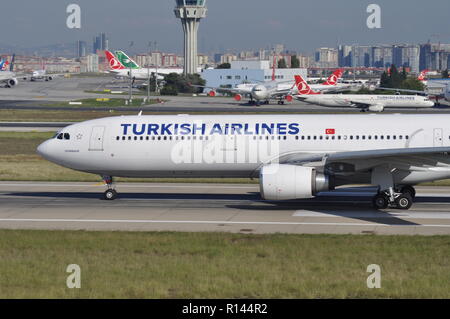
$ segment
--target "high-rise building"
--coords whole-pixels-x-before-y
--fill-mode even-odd
[[[206,0],[176,0],[175,16],[181,20],[184,33],[184,74],[192,74],[197,73],[198,58],[197,51],[197,36],[200,20],[205,17],[206,17],[207,9],[205,4]]]
[[[338,66],[338,50],[333,48],[321,48],[316,51],[315,56],[315,61],[318,67],[325,68],[333,68]]]
[[[352,46],[346,45],[340,45],[338,49],[338,66],[341,67],[351,67],[352,65]]]
[[[102,33],[95,37],[94,36],[93,45],[93,53],[95,54],[99,51],[108,50],[108,44],[109,42],[107,38],[105,33]]]
[[[80,41],[82,40],[78,41],[77,42],[77,53],[76,55],[78,58],[86,56],[87,52],[87,45],[85,41]]]
[[[370,67],[372,64],[372,59],[373,61],[372,55],[373,51],[371,46],[367,46],[355,45],[352,48],[352,67]]]

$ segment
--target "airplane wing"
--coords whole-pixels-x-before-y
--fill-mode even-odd
[[[235,88],[226,88],[218,87],[220,88],[215,87],[203,86],[190,84],[191,87],[202,88],[210,89],[211,90],[221,92],[227,92],[237,94],[248,94],[251,92],[243,90]]]
[[[290,89],[286,89],[278,90],[270,96],[272,97],[270,98],[276,98],[283,97],[287,95],[290,95],[295,94],[292,88],[288,88]]]
[[[410,93],[412,93],[424,95],[428,95],[428,92],[424,91],[417,90],[403,89],[391,88],[377,87],[377,89],[383,90],[394,91]]]
[[[450,147],[435,147],[413,148],[405,147],[407,148],[393,149],[356,151],[314,154],[302,153],[294,153],[284,154],[277,159],[280,164],[287,164],[318,167],[318,169],[339,175],[343,173],[347,174],[368,172],[375,167],[385,164],[389,164],[391,169],[406,170],[410,170],[414,168],[418,170],[430,169],[439,172],[439,163],[444,163],[448,164],[450,161]]]

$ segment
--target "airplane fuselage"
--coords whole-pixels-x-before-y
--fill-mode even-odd
[[[370,105],[379,105],[385,108],[399,108],[403,107],[408,108],[430,108],[434,106],[434,103],[427,97],[411,95],[363,95],[329,94],[322,94],[318,95],[304,95],[300,96],[300,99],[308,103],[331,107],[343,107],[347,106],[355,108],[358,103]]]
[[[48,160],[69,168],[94,174],[127,177],[257,177],[260,170],[265,164],[286,160],[293,154],[304,156],[330,154],[339,152],[450,146],[450,115],[367,115],[246,115],[182,116],[129,116],[113,117],[88,121],[66,127],[56,137],[45,142],[38,147],[38,153]],[[394,178],[396,183],[411,184],[450,177],[450,158],[443,156],[436,159],[429,168],[405,163],[401,168],[409,173],[403,173],[400,168]],[[358,163],[360,169],[371,164],[370,159]],[[351,182],[369,182],[356,175]]]

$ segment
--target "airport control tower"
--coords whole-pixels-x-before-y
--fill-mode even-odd
[[[197,73],[197,35],[200,19],[206,17],[207,8],[205,4],[206,0],[176,0],[176,7],[174,11],[177,18],[181,19],[184,35],[184,74],[192,74]]]

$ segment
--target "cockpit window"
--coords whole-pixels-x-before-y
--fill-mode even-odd
[[[66,140],[70,140],[70,134],[68,133],[64,133],[64,139]]]
[[[59,133],[57,136],[57,139],[62,140],[63,138],[63,133]]]

